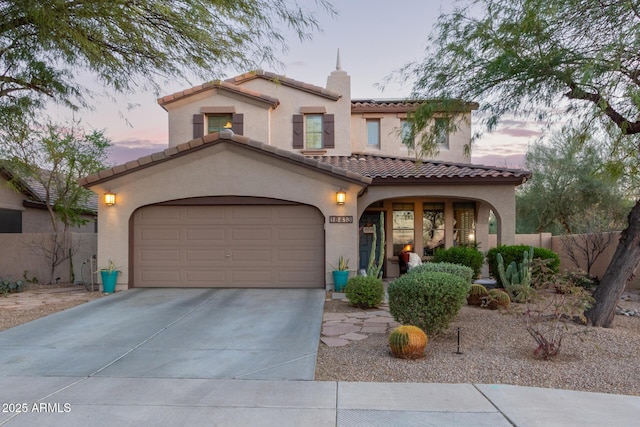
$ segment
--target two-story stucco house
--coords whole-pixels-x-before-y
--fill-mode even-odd
[[[422,256],[429,256],[437,248],[478,242],[481,250],[488,239],[488,217],[492,210],[498,221],[498,243],[513,244],[515,229],[515,188],[530,176],[527,171],[472,165],[463,155],[463,146],[471,141],[470,117],[477,104],[465,102],[456,114],[464,124],[453,134],[438,133],[439,157],[416,162],[404,143],[407,115],[418,103],[400,100],[350,99],[350,76],[337,65],[324,88],[263,71],[255,71],[223,81],[211,82],[160,98],[157,103],[168,112],[169,148],[85,178],[83,184],[97,193],[115,195],[115,204],[100,203],[98,257],[102,265],[110,258],[123,268],[118,287],[323,287],[332,285],[331,268],[340,255],[350,259],[352,274],[367,266],[373,234],[373,224],[379,224],[380,212],[384,212],[386,237],[385,276],[392,277],[399,275],[397,254],[407,245]]]

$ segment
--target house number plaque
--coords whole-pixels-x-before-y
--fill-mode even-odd
[[[332,223],[353,223],[353,216],[330,216],[329,218],[329,222]]]

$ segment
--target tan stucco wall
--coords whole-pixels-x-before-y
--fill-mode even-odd
[[[365,152],[378,155],[407,157],[414,156],[414,152],[409,150],[401,141],[400,132],[402,120],[397,113],[353,113],[351,117],[351,145],[354,152]],[[471,130],[470,113],[460,114],[457,124],[459,128],[456,132],[449,135],[449,148],[440,150],[439,154],[434,157],[427,158],[424,160],[435,160],[460,163],[469,163],[471,158],[464,156],[464,145],[469,143],[471,136]],[[380,119],[380,134],[381,144],[380,148],[372,148],[367,145],[367,132],[366,123],[367,119]]]
[[[127,287],[129,279],[129,221],[136,208],[165,201],[186,198],[222,195],[264,197],[292,201],[317,207],[325,218],[325,260],[328,283],[331,283],[329,263],[335,263],[340,255],[357,260],[358,229],[357,216],[357,194],[363,186],[333,177],[301,166],[240,147],[224,143],[190,153],[136,172],[118,177],[103,185],[96,185],[90,189],[99,194],[109,191],[116,193],[117,197],[116,205],[109,207],[101,203],[99,209],[98,265],[102,266],[110,259],[123,266],[118,282],[119,289]],[[354,217],[354,224],[329,224],[329,215],[350,215]],[[335,202],[335,193],[341,188],[347,192],[347,203],[340,207]]]
[[[193,114],[201,114],[201,107],[233,107],[236,113],[244,114],[243,123],[244,135],[263,142],[268,143],[270,136],[270,105],[251,100],[246,97],[240,96],[220,89],[213,89],[170,103],[165,106],[168,112],[169,148],[193,139]],[[207,124],[205,120],[205,133]]]
[[[25,210],[22,204],[22,200],[25,198],[21,194],[11,189],[8,185],[7,181],[0,177],[0,208],[6,209],[19,210]]]
[[[22,280],[25,272],[29,280],[37,278],[39,283],[45,284],[49,282],[50,272],[50,261],[42,255],[41,247],[48,248],[53,235],[49,233],[0,234],[0,247],[2,247],[2,256],[0,256],[0,277],[4,278],[11,277],[17,280]],[[73,261],[76,282],[84,278],[88,283],[90,280],[88,263],[83,270],[83,262],[96,253],[97,241],[97,235],[93,233],[71,233],[73,252],[74,250]],[[57,266],[54,272],[54,279],[60,276],[60,283],[67,283],[71,281],[68,260]]]
[[[327,149],[327,155],[349,155],[351,151],[349,145],[351,131],[350,110],[351,106],[349,96],[344,96],[336,101],[323,97],[262,79],[253,79],[241,85],[246,88],[277,98],[281,104],[271,113],[271,127],[270,144],[291,151],[300,151],[292,149],[292,116],[300,113],[300,107],[324,107],[327,114],[335,114],[335,149]],[[253,136],[245,132],[245,136],[262,141],[266,141]]]

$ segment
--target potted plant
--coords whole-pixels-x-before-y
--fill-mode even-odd
[[[114,293],[117,281],[118,275],[120,271],[113,261],[109,260],[107,266],[100,269],[102,280],[104,293]]]
[[[334,288],[336,292],[342,292],[347,283],[349,276],[349,259],[345,259],[342,255],[339,258],[337,267],[332,265],[333,270]]]

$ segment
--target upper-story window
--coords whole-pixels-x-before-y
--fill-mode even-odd
[[[219,132],[223,130],[232,128],[232,113],[226,114],[207,114],[207,133]]]
[[[313,113],[303,114],[297,114],[293,116],[293,149],[319,150],[335,148],[334,123],[334,114],[321,114],[314,111]]]
[[[405,119],[401,123],[401,133],[402,143],[408,147],[413,148],[414,146],[415,137],[413,129],[411,122]]]
[[[366,119],[367,131],[367,147],[372,148],[380,148],[380,119]]]
[[[445,149],[449,149],[449,131],[450,123],[448,118],[436,118],[434,127],[436,142],[439,148]]]
[[[243,123],[244,115],[241,113],[235,113],[235,107],[232,106],[228,107],[205,107],[200,107],[200,114],[193,114],[193,138],[199,138],[211,133],[218,132],[228,129],[232,130],[235,135],[243,135]]]
[[[323,114],[309,114],[305,116],[305,148],[310,149],[319,149],[324,148],[323,141]]]

